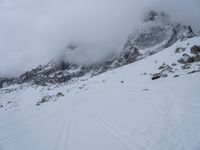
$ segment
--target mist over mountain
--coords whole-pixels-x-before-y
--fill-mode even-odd
[[[107,150],[199,150],[200,146],[200,67],[200,5],[199,0],[100,0],[0,0],[0,150]]]
[[[73,52],[68,52],[66,59],[74,62],[86,64],[95,62],[100,60],[111,53],[119,53],[123,47],[129,34],[142,25],[143,18],[142,17],[146,11],[152,9],[167,12],[171,17],[171,19],[193,27],[194,31],[198,31],[200,26],[200,20],[198,16],[200,12],[199,7],[199,1],[195,0],[175,0],[177,1],[169,0],[160,1],[158,0],[143,0],[139,1],[131,0],[100,0],[102,1],[94,0],[50,0],[18,0],[14,1],[10,0],[1,0],[0,3],[0,51],[0,76],[8,76],[18,75],[40,64],[44,64],[62,55],[64,49],[69,45],[73,43],[79,47]]]

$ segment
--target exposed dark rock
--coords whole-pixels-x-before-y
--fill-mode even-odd
[[[191,47],[191,53],[196,55],[199,54],[200,54],[200,46],[194,45],[195,46]]]
[[[59,98],[63,97],[65,95],[61,92],[59,92],[55,95],[49,95],[45,96],[41,99],[42,100],[36,103],[36,106],[38,106],[44,103],[51,101],[55,101]]]
[[[144,21],[154,21],[155,19],[158,15],[158,13],[154,11],[151,11],[147,13],[145,17]]]
[[[175,52],[176,53],[180,53],[185,51],[186,49],[187,48],[182,48],[180,47],[176,49]]]
[[[183,53],[182,58],[181,58],[177,61],[182,64],[194,63],[195,62],[200,62],[200,55],[190,56],[188,54],[184,54]]]
[[[86,85],[84,83],[83,85],[79,87],[79,89],[83,89]]]
[[[177,66],[177,64],[175,63],[170,64],[173,66]]]
[[[180,67],[183,69],[190,69],[191,67],[191,65],[190,64],[186,64]]]
[[[162,74],[160,73],[155,73],[157,74],[153,74],[152,79],[152,80],[156,80],[162,77]]]
[[[6,82],[4,78],[0,78],[0,88],[3,88],[3,84]]]
[[[95,64],[89,66],[89,71],[92,71],[92,76],[96,76],[97,75],[105,72],[112,69],[113,69],[118,67],[120,67],[113,63],[117,60],[117,57],[113,56],[109,57],[111,58],[107,58],[99,63]]]
[[[195,73],[200,72],[200,70],[194,70],[192,71],[187,73],[187,74],[191,74]]]
[[[174,73],[173,68],[168,65],[164,63],[163,62],[163,66],[162,64],[158,69],[161,71],[158,73],[156,73],[152,75],[152,80],[154,80],[158,79],[162,77],[163,78],[167,77],[169,73]]]
[[[159,72],[163,74],[174,73],[173,68],[168,65]]]
[[[143,89],[143,91],[149,91],[149,89]]]
[[[167,66],[164,62],[158,69],[160,70],[165,68],[169,66],[168,65]]]
[[[72,68],[71,64],[70,63],[66,63],[63,61],[62,61],[58,63],[57,68],[61,69],[62,70],[68,70]]]
[[[182,58],[181,58],[177,61],[182,64],[193,63],[195,62],[194,58],[188,55],[188,54],[184,54],[183,53]]]
[[[6,86],[8,86],[13,83],[13,81],[16,79],[14,78],[0,78],[0,88],[2,88]]]
[[[196,62],[200,62],[200,55],[195,55],[197,56],[193,56],[194,61]]]
[[[160,74],[155,74],[152,76],[152,80],[156,80],[162,77],[161,76]]]
[[[147,75],[147,73],[141,73],[141,75]]]
[[[10,88],[8,89],[2,89],[1,92],[6,93],[10,93],[17,90],[16,88]]]
[[[155,74],[154,75],[153,73],[152,80],[156,80],[160,78],[164,78],[168,76],[167,74],[157,73]]]
[[[63,97],[65,95],[61,92],[60,92],[55,95],[58,97]]]
[[[138,48],[134,47],[131,47],[131,49],[122,51],[118,58],[115,61],[113,65],[116,67],[118,67],[132,63],[136,61],[138,56],[140,55]]]
[[[48,102],[51,98],[52,97],[48,95],[48,96],[43,97],[42,100],[36,103],[37,106],[41,105],[43,103]]]
[[[52,96],[46,96],[42,98],[41,103],[47,102],[51,97]]]
[[[169,15],[164,12],[157,12],[153,10],[148,11],[145,15],[144,20],[144,22],[161,21],[160,20],[164,21],[168,21],[170,17],[169,16]]]
[[[175,75],[172,77],[176,78],[180,76],[179,75]]]

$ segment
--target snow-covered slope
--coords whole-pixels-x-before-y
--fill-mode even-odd
[[[195,61],[185,64],[177,62],[187,54],[193,57],[197,55],[191,54],[191,47],[194,45],[200,45],[200,37],[194,37],[183,41],[179,41],[171,46],[156,54],[134,63],[107,72],[91,78],[86,75],[80,78],[74,79],[67,83],[47,86],[41,86],[25,84],[9,86],[0,90],[0,149],[4,150],[94,150],[175,150],[198,150],[200,147],[200,110],[200,63]],[[155,74],[163,74],[156,80],[152,80]],[[186,64],[190,67],[183,69]]]

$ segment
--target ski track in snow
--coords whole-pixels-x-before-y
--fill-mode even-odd
[[[67,114],[62,128],[61,128],[59,136],[58,136],[54,150],[70,150],[69,145],[70,147],[70,140],[69,142],[70,138],[71,126],[74,114],[74,110],[73,110],[68,114]]]
[[[94,117],[99,124],[107,131],[116,138],[122,143],[129,149],[134,150],[136,148],[142,149],[145,150],[149,150],[149,148],[148,148],[143,144],[135,139],[133,139],[129,133],[122,130],[116,126],[111,123],[111,122],[104,119],[98,114],[93,110],[87,106],[85,106],[87,105],[83,106],[84,110],[85,110],[93,116],[94,116]]]
[[[66,115],[65,120],[61,129],[55,145],[55,150],[70,150],[69,145],[70,147],[70,141],[69,143],[70,138],[71,126],[73,118],[74,111],[78,111],[74,108],[76,107],[80,107],[82,108],[92,115],[99,124],[108,132],[126,146],[129,150],[134,150],[135,148],[145,150],[149,150],[153,148],[149,147],[148,147],[144,144],[135,138],[127,131],[125,131],[112,124],[111,121],[106,120],[100,115],[87,105],[87,101],[84,101],[84,103],[80,103],[83,101],[78,101],[74,103],[72,108],[66,112],[65,111]],[[57,114],[63,112],[61,111],[66,109],[64,108],[63,110],[57,111],[42,115],[40,114],[33,116],[30,117],[32,118],[26,118],[20,121],[12,122],[5,124],[1,125],[0,127],[3,128],[7,126],[12,129],[14,127],[14,131],[8,135],[5,136],[0,138],[0,145],[3,145],[11,142],[17,138],[19,138],[31,132],[35,128],[43,121]],[[174,106],[174,103],[181,100],[175,98],[172,94],[171,92],[167,91],[164,89],[159,89],[159,91],[163,93],[161,95],[151,94],[148,93],[149,96],[157,97],[157,98],[161,96],[165,98],[164,102],[166,103],[165,106],[168,107],[164,110],[166,114],[170,113],[170,115],[176,115],[175,117],[179,123],[178,125],[180,125],[180,119],[181,118],[177,119],[177,115],[181,113],[182,114],[191,115],[191,116],[200,118],[200,116],[196,114],[185,112],[178,110],[176,106]],[[23,128],[24,124],[31,126],[31,129],[25,129]],[[143,94],[133,93],[138,95],[142,95]],[[193,103],[190,104],[194,105]],[[170,117],[171,119],[171,116],[167,116]],[[154,89],[155,91],[155,86]]]
[[[165,131],[164,127],[166,126],[166,128],[173,128],[168,130],[169,133],[166,134],[171,134],[172,138],[173,137],[173,133],[175,137],[179,139],[169,140],[169,143],[171,140],[171,145],[177,146],[177,148],[178,150],[181,146],[181,149],[188,149],[185,143],[185,140],[181,138],[183,133],[182,133],[181,120],[180,115],[180,111],[178,111],[177,105],[174,97],[170,92],[163,89],[160,89],[158,90],[163,93],[159,96],[163,96],[161,97],[164,98],[162,106],[164,110],[161,120],[161,125],[165,125],[162,127],[161,128],[163,131],[160,132],[163,134],[162,132]],[[104,119],[90,107],[86,104],[84,106],[83,104],[84,111],[85,110],[89,113],[94,116],[94,117],[101,126],[124,144],[127,148],[132,149],[136,149],[134,148],[146,150],[154,149],[156,148],[151,148],[149,144],[148,147],[143,143],[138,140],[132,136],[131,135],[129,132],[125,131],[124,131],[111,123],[111,121],[108,121]],[[159,97],[158,95],[150,94],[150,96]],[[171,126],[167,127],[165,124],[166,122]],[[181,143],[175,143],[179,141]],[[175,130],[174,132],[171,130]],[[177,128],[181,127],[180,129]],[[159,126],[157,127],[160,128]]]
[[[196,103],[185,100],[178,98],[175,97],[171,91],[163,88],[158,88],[160,89],[156,91],[161,92],[162,92],[162,97],[166,97],[164,98],[169,100],[166,101],[171,101],[172,104],[173,102],[173,107],[175,107],[175,109],[176,113],[181,114],[187,115],[200,119],[200,115],[195,113],[187,112],[179,109],[182,109],[180,108],[179,108],[179,104],[182,103],[186,103],[184,104],[191,105],[192,107],[196,106],[194,107],[200,107],[200,104],[198,103]],[[144,86],[150,89],[156,90],[156,88],[152,86],[148,85],[149,86]],[[160,97],[161,99],[161,97],[155,94],[152,94],[148,93],[149,96],[156,97]],[[144,95],[134,92],[135,95],[143,96]],[[142,87],[137,87],[137,89],[141,88]],[[166,98],[169,97],[171,98]]]
[[[13,128],[12,132],[2,137],[0,135],[0,146],[10,143],[14,142],[17,139],[26,135],[30,133],[44,121],[48,119],[50,117],[55,117],[60,113],[65,112],[70,114],[71,113],[72,113],[72,115],[70,115],[69,120],[67,117],[64,124],[64,128],[62,129],[62,133],[64,129],[64,132],[61,136],[60,134],[60,139],[59,150],[65,149],[70,146],[69,145],[67,142],[65,145],[65,141],[69,141],[69,129],[71,125],[73,114],[75,110],[77,106],[79,106],[82,101],[83,100],[77,100],[79,101],[75,101],[70,105],[65,107],[58,111],[57,110],[52,112],[43,114],[45,112],[39,113],[41,114],[31,116],[31,118],[28,118],[28,117],[24,119],[11,122],[10,122],[6,124],[2,124],[0,129],[6,128],[8,125],[8,128]],[[25,129],[24,127],[25,125],[30,127],[29,129]],[[70,110],[66,112],[66,108],[69,108],[69,109]],[[70,108],[68,107],[72,107]],[[57,145],[59,144],[55,144]],[[57,147],[59,146],[55,146]],[[34,120],[35,119],[37,120]]]
[[[47,114],[43,115],[37,119],[37,120],[33,122],[33,121],[22,124],[18,124],[18,126],[13,126],[15,127],[13,131],[9,134],[5,136],[0,138],[0,145],[2,145],[12,142],[12,141],[25,135],[28,134],[38,126],[39,126],[39,124],[45,120],[46,120],[50,117],[52,117],[52,112],[51,114]],[[30,127],[32,128],[26,129],[24,128],[26,124],[27,125]]]
[[[179,113],[177,114],[182,114],[187,115],[200,119],[200,115],[196,113],[187,112],[182,110],[180,110],[182,109],[178,107],[178,103],[186,103],[188,105],[199,107],[200,107],[200,104],[195,103],[180,99],[175,97],[172,93],[172,92],[166,89],[162,89],[162,92],[165,93],[165,97],[169,97],[168,100],[169,102],[170,100],[172,104],[172,100],[174,102],[175,106],[172,107],[175,107],[176,114]],[[167,96],[166,94],[167,92]]]
[[[10,143],[10,142],[14,141],[14,140],[24,136],[27,134],[28,134],[41,124],[42,122],[46,120],[50,117],[52,118],[53,117],[57,117],[55,116],[63,110],[66,110],[64,109],[66,108],[62,109],[58,111],[54,111],[50,113],[44,114],[42,114],[42,113],[38,115],[33,118],[30,119],[30,123],[29,120],[29,119],[22,120],[24,121],[21,124],[18,120],[17,123],[19,123],[19,124],[11,126],[14,130],[9,134],[3,137],[0,137],[0,146],[6,144]],[[25,125],[31,127],[28,129],[24,129]],[[2,125],[2,127],[6,127],[6,125]],[[7,125],[11,125],[10,123]],[[35,119],[37,120],[32,120]]]

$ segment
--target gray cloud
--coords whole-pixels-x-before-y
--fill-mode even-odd
[[[197,31],[200,27],[200,19],[198,15],[200,12],[199,7],[200,5],[198,0],[145,0],[135,1],[137,0],[14,0],[0,0],[0,75],[17,75],[40,64],[43,64],[56,57],[59,55],[62,49],[72,42],[80,45],[76,53],[70,55],[70,58],[81,63],[88,62],[93,62],[101,58],[111,52],[119,52],[123,46],[128,35],[135,29],[141,25],[141,17],[146,10],[150,9],[163,10],[169,13],[176,20],[187,24],[191,24]]]

